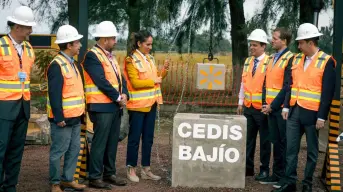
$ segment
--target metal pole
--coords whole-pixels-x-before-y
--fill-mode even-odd
[[[316,11],[314,13],[314,18],[313,22],[314,20],[313,24],[318,27],[318,23],[319,13],[320,12]]]
[[[314,15],[313,24],[318,27],[318,21],[319,13],[321,10],[323,6],[323,4],[322,0],[312,0],[312,6],[314,11]]]
[[[337,62],[336,69],[336,77],[334,98],[333,99],[330,110],[329,130],[328,147],[326,155],[325,160],[322,176],[326,185],[330,191],[341,191],[340,167],[339,152],[339,148],[336,139],[338,137],[340,130],[340,110],[341,104],[340,99],[341,85],[342,53],[343,27],[341,24],[341,18],[343,18],[343,0],[339,0],[335,1],[334,10],[334,17],[333,48],[333,56]]]
[[[88,41],[88,0],[79,0],[79,7],[78,26],[78,30],[83,36],[83,38],[81,40],[82,45],[78,58],[78,63],[80,64],[82,61],[87,51]]]

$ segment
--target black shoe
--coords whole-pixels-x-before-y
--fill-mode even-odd
[[[264,171],[260,172],[258,176],[255,177],[256,182],[257,181],[260,181],[267,178],[268,176],[269,178],[269,173],[267,171]]]
[[[312,192],[312,186],[307,184],[304,184],[303,187],[302,192]]]
[[[127,183],[127,181],[123,179],[119,178],[114,175],[110,175],[112,176],[103,177],[103,181],[117,186],[125,186]]]
[[[246,176],[254,176],[254,169],[246,169]]]
[[[277,181],[277,183],[272,186],[277,189],[278,189],[282,187],[282,186],[286,184],[281,178],[278,183]]]
[[[277,184],[278,183],[280,179],[274,175],[271,176],[261,180],[260,181],[259,183],[262,184]]]
[[[296,192],[296,185],[294,184],[285,184],[278,189],[275,189],[271,191],[273,192]]]
[[[89,186],[93,188],[102,189],[111,190],[112,188],[110,184],[104,182],[100,179],[96,179],[98,180],[90,180],[89,182]]]

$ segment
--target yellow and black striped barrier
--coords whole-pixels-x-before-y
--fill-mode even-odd
[[[77,167],[74,176],[75,181],[79,183],[80,179],[84,179],[84,181],[87,177],[87,157],[89,153],[89,150],[87,138],[87,126],[82,124],[81,128],[80,147],[80,152],[78,158]]]
[[[326,154],[323,171],[322,174],[322,178],[325,178],[325,185],[326,183],[328,189],[332,192],[339,192],[341,191],[340,168],[339,155],[338,144],[336,140],[339,134],[340,110],[341,102],[338,100],[333,100],[331,106],[330,110],[329,129],[328,147],[327,148]]]

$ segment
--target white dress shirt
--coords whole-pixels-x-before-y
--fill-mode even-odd
[[[13,44],[13,45],[17,51],[20,56],[21,57],[22,57],[23,51],[23,47],[24,43],[23,42],[21,43],[20,44],[15,41],[9,33],[8,35],[10,38]]]
[[[244,101],[244,96],[245,98],[244,91],[244,85],[242,80],[239,94],[239,101],[238,105],[243,105]],[[256,68],[258,68],[258,66],[259,66],[261,62],[259,61],[262,61],[266,55],[264,52],[261,56],[257,57],[258,61],[256,65]]]

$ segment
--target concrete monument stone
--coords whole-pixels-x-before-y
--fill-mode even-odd
[[[214,187],[245,188],[246,137],[246,119],[244,116],[230,115],[195,114],[187,113],[179,113],[174,117],[173,132],[172,173],[172,186],[197,187],[201,187],[205,188]]]

